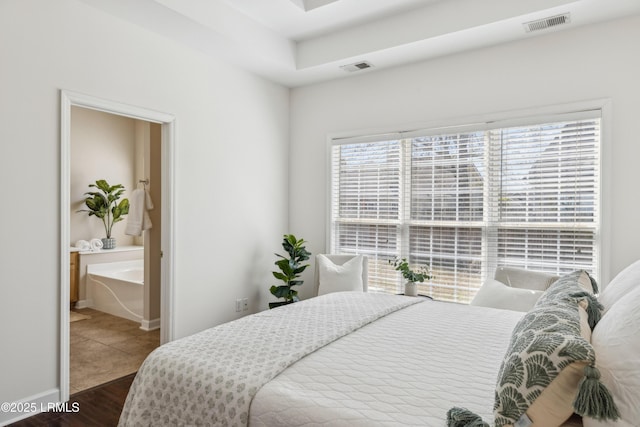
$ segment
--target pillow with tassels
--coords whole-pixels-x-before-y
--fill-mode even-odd
[[[549,287],[530,311],[515,326],[509,347],[499,371],[494,404],[494,427],[525,426],[537,426],[552,427],[562,425],[573,413],[598,419],[618,419],[618,411],[609,391],[599,380],[595,351],[589,342],[591,331],[600,318],[602,307],[591,292],[597,292],[597,284],[585,271],[578,271],[564,276]],[[480,427],[489,425],[477,416],[463,408],[452,408],[447,415],[447,426],[452,427]]]

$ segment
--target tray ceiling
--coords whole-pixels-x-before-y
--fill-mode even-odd
[[[212,56],[221,57],[285,86],[293,87],[376,70],[540,35],[640,13],[640,1],[632,0],[327,0],[80,0],[86,3],[177,41]],[[540,20],[551,23],[560,22],[554,17],[568,15],[561,25],[542,25],[540,31],[528,31],[530,26],[525,24]],[[369,66],[350,72],[354,65],[366,62]]]

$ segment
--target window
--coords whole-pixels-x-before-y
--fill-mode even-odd
[[[399,293],[403,280],[387,261],[398,255],[407,258],[412,265],[429,265],[436,279],[419,285],[419,292],[441,300],[469,302],[483,281],[497,266],[508,265],[562,274],[577,269],[584,269],[597,276],[599,264],[599,186],[600,111],[592,111],[560,116],[548,121],[530,120],[499,126],[495,123],[455,129],[444,133],[426,130],[376,136],[333,140],[331,160],[331,212],[330,249],[333,253],[362,254],[369,256],[369,288],[373,291]]]

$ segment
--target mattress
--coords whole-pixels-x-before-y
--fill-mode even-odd
[[[413,305],[389,314],[310,354],[293,364],[260,389],[251,403],[249,423],[251,427],[298,426],[445,426],[446,413],[453,405],[467,408],[491,423],[497,373],[509,342],[512,329],[524,313],[425,300],[424,303]]]

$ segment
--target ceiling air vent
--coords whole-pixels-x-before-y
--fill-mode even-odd
[[[370,68],[374,67],[373,66],[372,64],[366,61],[362,61],[356,63],[345,65],[340,66],[341,69],[348,72],[352,72],[364,70]]]
[[[552,27],[556,26],[570,23],[570,16],[569,12],[564,14],[558,15],[537,20],[524,23],[524,25],[526,32],[530,32],[542,30]]]

